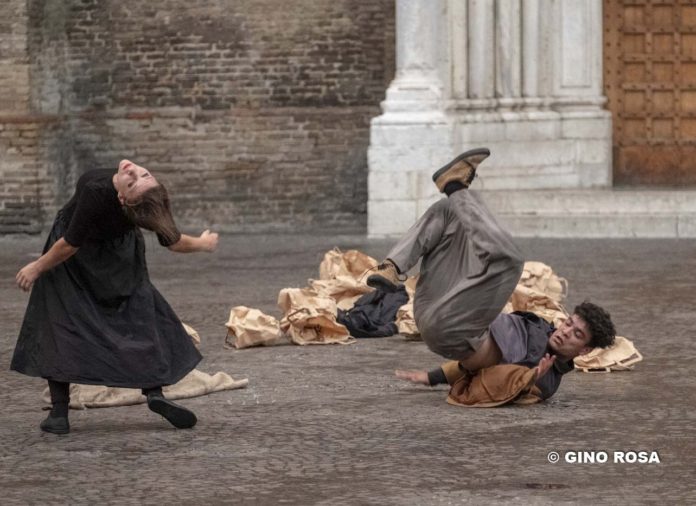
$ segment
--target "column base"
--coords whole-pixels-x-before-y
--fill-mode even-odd
[[[368,153],[368,236],[392,236],[404,233],[432,203],[441,197],[431,179],[434,171],[460,153],[472,148],[485,146],[491,150],[491,157],[480,166],[477,178],[472,185],[473,189],[502,190],[606,188],[611,186],[611,117],[608,111],[546,111],[479,112],[453,111],[447,114],[404,113],[383,115],[372,120],[371,141]]]

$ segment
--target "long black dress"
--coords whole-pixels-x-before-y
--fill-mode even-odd
[[[94,170],[84,174],[78,181],[75,195],[58,213],[44,248],[44,254],[61,237],[79,249],[71,258],[39,276],[33,287],[10,368],[23,374],[64,382],[135,388],[149,388],[176,383],[195,367],[202,358],[171,307],[150,282],[145,259],[145,246],[142,234],[125,216],[112,183],[113,170]],[[165,239],[158,236],[160,243],[167,246]]]

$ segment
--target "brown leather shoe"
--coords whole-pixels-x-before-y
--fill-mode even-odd
[[[366,283],[369,286],[385,292],[396,292],[402,283],[395,265],[389,260],[385,260],[382,264],[378,265],[375,272],[367,278]]]
[[[477,148],[468,151],[460,155],[434,173],[432,178],[440,192],[444,192],[444,189],[448,182],[458,181],[468,188],[475,176],[477,166],[490,155],[490,150],[486,148]]]

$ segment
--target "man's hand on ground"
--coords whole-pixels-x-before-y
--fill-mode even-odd
[[[537,379],[541,378],[545,374],[549,371],[555,361],[556,355],[552,356],[547,353],[540,361],[538,366],[535,368],[537,373],[536,376]]]
[[[395,374],[397,378],[419,384],[430,386],[430,384],[427,371],[417,370],[406,371],[404,370],[396,370]]]

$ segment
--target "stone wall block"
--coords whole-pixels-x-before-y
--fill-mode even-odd
[[[374,236],[386,236],[393,235],[395,230],[407,230],[418,217],[416,200],[390,200],[388,201],[372,201],[368,202],[368,218],[369,216],[368,228]]]

